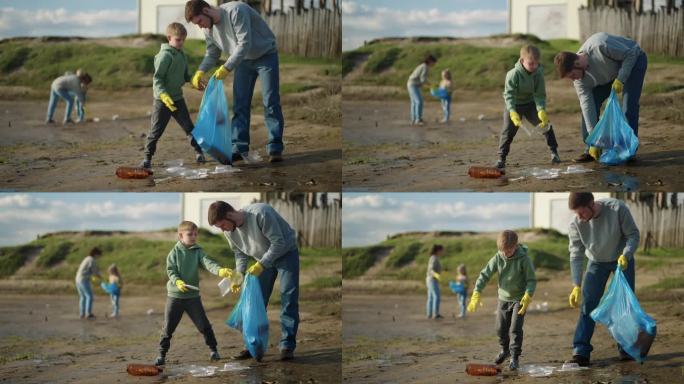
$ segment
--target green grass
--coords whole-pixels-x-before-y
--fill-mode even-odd
[[[39,267],[51,267],[60,262],[64,260],[69,253],[73,245],[73,243],[69,241],[54,243],[49,243],[41,252],[38,257],[36,262]]]
[[[684,277],[680,276],[681,277],[676,277],[666,278],[661,280],[657,283],[645,288],[649,289],[661,289],[668,290],[673,289],[684,288]]]
[[[306,287],[319,289],[328,288],[336,288],[342,286],[342,280],[341,276],[323,276],[325,277],[320,277],[311,282],[305,285]]]
[[[394,268],[400,268],[414,261],[424,247],[420,242],[411,242],[404,244],[399,244],[393,248],[388,257],[385,264],[389,267]]]
[[[353,278],[364,274],[375,262],[377,254],[385,249],[385,247],[377,246],[368,247],[346,248],[342,250],[342,269],[344,278]]]
[[[24,245],[12,247],[4,247],[0,248],[0,277],[5,277],[13,275],[25,262],[31,252],[36,251],[41,248],[34,245]]]

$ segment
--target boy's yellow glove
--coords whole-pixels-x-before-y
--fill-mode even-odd
[[[222,65],[215,71],[213,75],[217,80],[221,80],[225,79],[228,75],[230,71],[227,69]]]
[[[617,79],[616,78],[612,84],[612,87],[615,91],[617,94],[621,94],[623,89],[623,85],[625,85],[619,80]]]
[[[472,313],[476,311],[478,305],[482,307],[482,303],[480,301],[480,292],[476,291],[474,291],[470,300],[470,303],[468,304],[467,311]]]
[[[541,121],[540,125],[543,127],[545,127],[549,122],[548,116],[545,110],[543,109],[538,111],[538,116]]]
[[[441,275],[438,273],[433,271],[432,274],[432,275],[436,280],[441,282]]]
[[[249,268],[246,272],[253,275],[254,276],[259,276],[263,271],[263,266],[261,263],[257,262]]]
[[[186,285],[184,281],[180,279],[177,279],[175,283],[176,287],[182,292],[188,292],[188,288],[186,288]]]
[[[177,109],[177,107],[175,107],[174,102],[168,93],[164,92],[160,94],[160,99],[166,106],[171,112],[175,112]]]
[[[628,262],[627,258],[623,255],[620,255],[618,259],[617,258],[617,262],[620,266],[622,270],[625,270],[628,266]]]
[[[522,121],[520,115],[515,111],[510,111],[509,114],[511,120],[516,127],[520,127],[522,123]]]
[[[531,302],[532,298],[526,291],[520,302],[520,306],[521,306],[520,310],[518,311],[518,315],[524,315],[526,312],[527,308]]]
[[[227,268],[222,268],[220,269],[219,270],[218,275],[223,278],[231,278],[233,274],[233,272],[231,269]]]
[[[599,160],[599,159],[601,155],[601,148],[600,148],[592,146],[589,149],[589,155],[595,159],[595,160]]]
[[[199,70],[197,71],[196,71],[191,80],[191,85],[196,89],[200,90],[204,90],[206,85],[202,78],[204,74],[204,71]]]
[[[579,286],[574,286],[572,291],[569,297],[569,305],[573,308],[577,308],[579,304],[580,300],[580,296],[581,290]]]

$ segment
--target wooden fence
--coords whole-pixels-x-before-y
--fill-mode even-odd
[[[276,36],[279,52],[283,52],[307,57],[324,58],[341,58],[341,14],[339,10],[314,8],[305,9],[301,12],[292,12],[262,15]]]
[[[652,193],[618,193],[616,197],[624,200],[631,212],[640,231],[640,245],[646,250],[653,247],[676,248],[684,248],[684,203],[679,201],[677,193],[656,192]]]
[[[297,232],[300,246],[313,247],[341,247],[341,202],[339,198],[330,201],[327,193],[304,193],[268,192],[262,194],[261,202],[269,203]]]
[[[633,10],[604,7],[598,8],[583,8],[579,9],[580,32],[581,40],[585,40],[594,33],[603,32],[624,36],[635,40],[646,53],[656,53],[684,57],[684,8],[674,8],[669,11],[663,10],[654,13],[650,12],[639,14]]]

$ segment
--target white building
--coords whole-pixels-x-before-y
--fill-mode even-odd
[[[507,0],[508,4],[508,34],[512,33],[533,34],[540,38],[545,40],[563,38],[579,40],[580,36],[579,16],[578,9],[583,6],[587,6],[589,0]]]
[[[165,34],[166,27],[173,22],[177,22],[183,24],[186,28],[188,32],[188,38],[204,39],[204,35],[199,27],[186,22],[185,17],[185,5],[188,0],[138,0],[138,34],[148,33],[159,34]],[[205,0],[214,7],[218,4],[218,0]]]
[[[261,196],[260,193],[183,193],[181,199],[181,204],[182,220],[187,220],[192,221],[197,224],[200,228],[204,228],[209,230],[214,233],[221,233],[221,231],[209,225],[207,214],[209,206],[215,201],[220,200],[227,202],[237,210],[249,204],[259,201]]]
[[[572,211],[568,208],[568,202],[569,192],[563,192],[561,193],[530,193],[530,207],[531,211],[530,215],[531,227],[536,228],[547,228],[556,230],[564,234],[568,234],[568,227],[573,215]],[[610,198],[610,193],[604,192],[594,192],[593,194],[595,199]]]

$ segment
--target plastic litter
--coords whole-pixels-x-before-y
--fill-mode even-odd
[[[219,367],[211,366],[197,366],[191,365],[189,371],[188,371],[192,376],[197,377],[208,377],[213,376],[218,368]]]
[[[152,309],[148,309],[146,312],[147,315],[152,315],[154,312],[154,310]]]
[[[504,175],[506,173],[502,170],[494,167],[471,166],[468,171],[468,176],[475,178],[498,178]]]
[[[486,117],[482,114],[478,115],[478,120],[480,120],[480,121],[484,119]]]
[[[236,363],[225,363],[223,368],[217,370],[220,372],[225,372],[238,371],[243,370],[250,369],[250,367],[241,365],[242,364]]]
[[[456,294],[464,294],[465,292],[465,286],[461,283],[453,281],[449,281],[449,286],[452,292],[453,292]]]
[[[443,88],[431,88],[430,91],[431,95],[437,98],[442,99],[446,99],[449,97],[449,93],[447,89]]]
[[[621,108],[619,100],[614,90],[612,90],[602,116],[599,121],[585,141],[587,145],[598,147],[603,149],[599,162],[608,165],[617,165],[625,162],[634,156],[639,146],[639,140],[632,129],[629,125]]]
[[[127,364],[127,371],[130,375],[139,376],[155,376],[164,370],[163,369],[153,365],[137,364]]]
[[[480,364],[468,363],[466,366],[466,374],[474,376],[496,376],[502,370],[495,365],[489,364]]]
[[[100,122],[100,118],[96,117],[94,117],[93,120],[93,122],[97,123]]]
[[[225,323],[232,328],[242,331],[243,335],[243,342],[250,353],[258,362],[262,358],[268,346],[268,320],[265,306],[259,281],[255,276],[248,274],[245,279],[245,283],[239,300]]]
[[[230,279],[226,278],[223,278],[218,284],[221,296],[224,296],[229,293],[229,290],[231,283]]]
[[[228,103],[225,97],[222,81],[212,77],[209,81],[201,103],[199,113],[192,134],[201,149],[222,164],[231,164],[232,154],[232,141],[231,126],[228,114]]]
[[[148,169],[137,167],[118,167],[116,171],[116,176],[120,178],[131,179],[143,179],[153,175],[152,171]]]
[[[530,364],[531,365],[522,365],[518,370],[519,373],[527,374],[533,377],[545,377],[550,376],[553,372],[555,368],[552,366],[546,366]]]
[[[220,166],[216,166],[214,170],[209,172],[211,174],[218,174],[229,173],[240,172],[241,170],[237,168],[235,168],[230,165],[218,165]]]
[[[582,173],[593,172],[593,170],[591,169],[586,168],[582,165],[577,164],[579,165],[569,165],[566,170],[561,172],[561,173],[566,174],[578,174]]]
[[[112,116],[112,121],[117,121],[119,119],[119,115],[117,114],[116,114]]]
[[[193,285],[185,284],[186,287],[194,290],[198,291],[201,290],[197,287]]]

